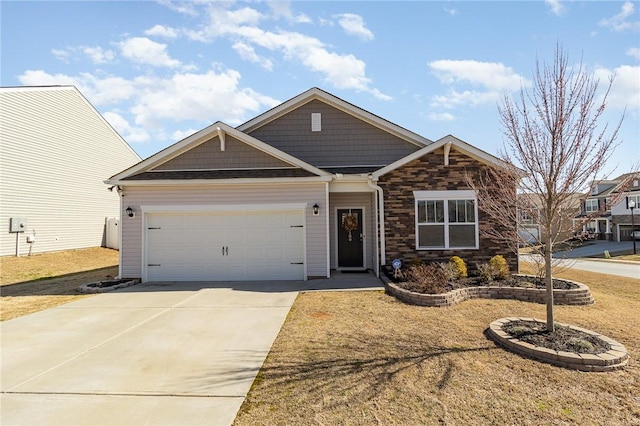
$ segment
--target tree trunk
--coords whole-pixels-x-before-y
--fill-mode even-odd
[[[548,235],[545,244],[545,269],[546,297],[547,316],[546,327],[548,332],[554,332],[554,304],[553,289],[552,266],[552,244]]]

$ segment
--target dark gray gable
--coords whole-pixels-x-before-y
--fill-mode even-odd
[[[378,169],[420,149],[417,145],[400,138],[320,100],[314,99],[250,132],[251,136],[319,168],[373,166]],[[312,132],[311,127],[312,113],[321,113],[321,131]]]
[[[227,134],[225,138],[224,151],[222,151],[220,139],[216,136],[161,164],[151,170],[157,171],[200,170],[258,169],[269,168],[293,168],[294,166],[243,142]]]

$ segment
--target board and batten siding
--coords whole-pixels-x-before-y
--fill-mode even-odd
[[[124,186],[123,191],[122,208],[132,207],[136,213],[132,219],[123,212],[122,228],[121,255],[121,276],[125,278],[142,278],[143,247],[143,216],[140,211],[140,206],[196,206],[237,205],[240,212],[243,205],[307,203],[305,218],[307,273],[308,277],[326,277],[328,273],[327,266],[327,216],[326,195],[327,187],[325,183],[301,183],[293,184],[229,185],[225,186],[211,185],[147,186]],[[317,216],[313,216],[312,207],[316,202],[320,207],[321,213]]]
[[[26,236],[35,234],[36,240],[32,247],[34,253],[102,246],[105,242],[105,218],[119,216],[119,198],[117,192],[110,192],[103,180],[140,161],[139,157],[74,87],[2,88],[0,94],[0,255],[16,255],[16,233],[9,233],[9,222],[11,217],[27,218],[27,228],[25,234],[20,234],[20,256],[29,252]]]
[[[365,232],[365,251],[364,266],[368,269],[375,269],[375,229],[376,224],[374,200],[374,193],[353,193],[346,192],[342,193],[329,193],[330,211],[330,253],[331,269],[337,269],[337,245],[336,241],[337,223],[337,216],[336,209],[353,208],[364,208]]]

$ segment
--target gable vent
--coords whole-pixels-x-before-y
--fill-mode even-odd
[[[311,131],[314,132],[320,132],[321,130],[321,113],[311,113]]]

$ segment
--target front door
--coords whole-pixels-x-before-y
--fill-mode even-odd
[[[363,243],[363,209],[337,209],[337,236],[338,268],[364,268]]]

